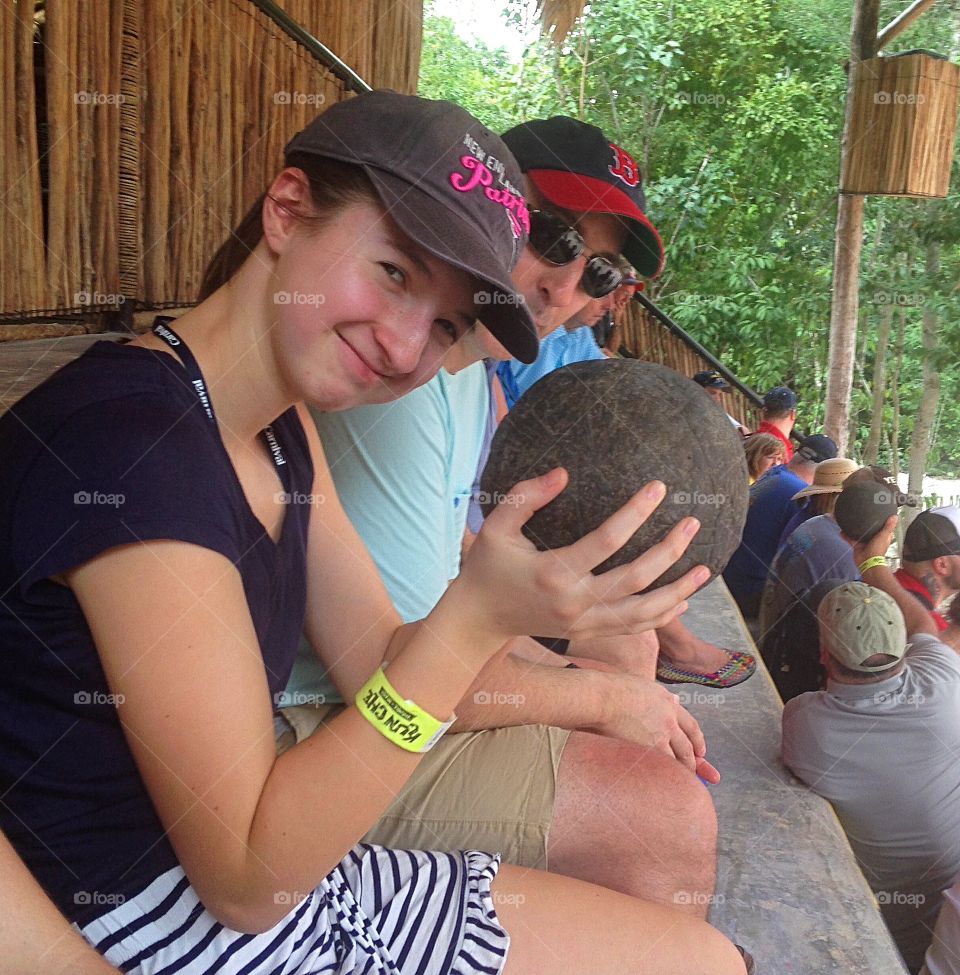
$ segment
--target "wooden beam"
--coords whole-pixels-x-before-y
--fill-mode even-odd
[[[908,8],[890,22],[877,36],[876,50],[878,52],[888,43],[901,33],[936,2],[936,0],[915,0]]]

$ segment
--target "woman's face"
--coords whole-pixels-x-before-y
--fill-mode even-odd
[[[774,466],[780,465],[783,461],[783,454],[775,454],[773,455],[766,455],[761,460],[759,474],[761,475],[765,473]]]
[[[271,313],[275,326],[270,334],[283,380],[293,396],[323,410],[336,411],[359,405],[391,401],[431,379],[452,347],[473,325],[477,313],[473,298],[478,286],[473,277],[442,262],[409,239],[378,204],[367,202],[348,206],[319,229],[293,224],[288,233],[270,241],[276,250]]]

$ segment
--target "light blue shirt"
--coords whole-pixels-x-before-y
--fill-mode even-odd
[[[376,564],[393,603],[404,622],[422,619],[431,611],[459,570],[461,548],[469,504],[480,456],[489,401],[489,384],[483,363],[476,363],[453,375],[442,369],[430,382],[394,402],[332,413],[313,413],[340,501]],[[341,700],[308,642],[303,638],[282,705]]]
[[[538,357],[532,364],[526,365],[516,360],[510,360],[501,364],[498,371],[508,408],[512,409],[516,402],[529,388],[546,375],[563,366],[577,362],[607,358],[594,340],[593,331],[588,325],[569,331],[560,327],[541,341]]]

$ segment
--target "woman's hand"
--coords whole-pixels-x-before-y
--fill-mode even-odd
[[[481,631],[507,639],[518,635],[531,634],[582,639],[637,632],[659,627],[686,609],[686,598],[710,578],[707,567],[697,566],[675,582],[644,595],[638,595],[681,557],[700,526],[695,518],[684,518],[660,541],[630,563],[596,576],[590,571],[611,556],[629,540],[662,500],[666,491],[662,482],[651,482],[597,528],[570,546],[541,553],[521,532],[526,521],[561,492],[568,482],[565,470],[556,469],[543,476],[519,483],[486,521],[457,580],[450,587],[451,596],[455,590],[474,623]]]

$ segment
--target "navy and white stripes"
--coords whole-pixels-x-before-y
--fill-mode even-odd
[[[448,853],[397,851],[363,844],[356,847],[324,881],[268,932],[251,936],[225,928],[206,911],[179,866],[158,877],[145,891],[85,926],[81,933],[113,964],[134,975],[307,975],[322,973],[350,973],[372,975],[496,975],[503,969],[510,938],[498,922],[489,888],[499,866],[499,858],[478,852]]]

